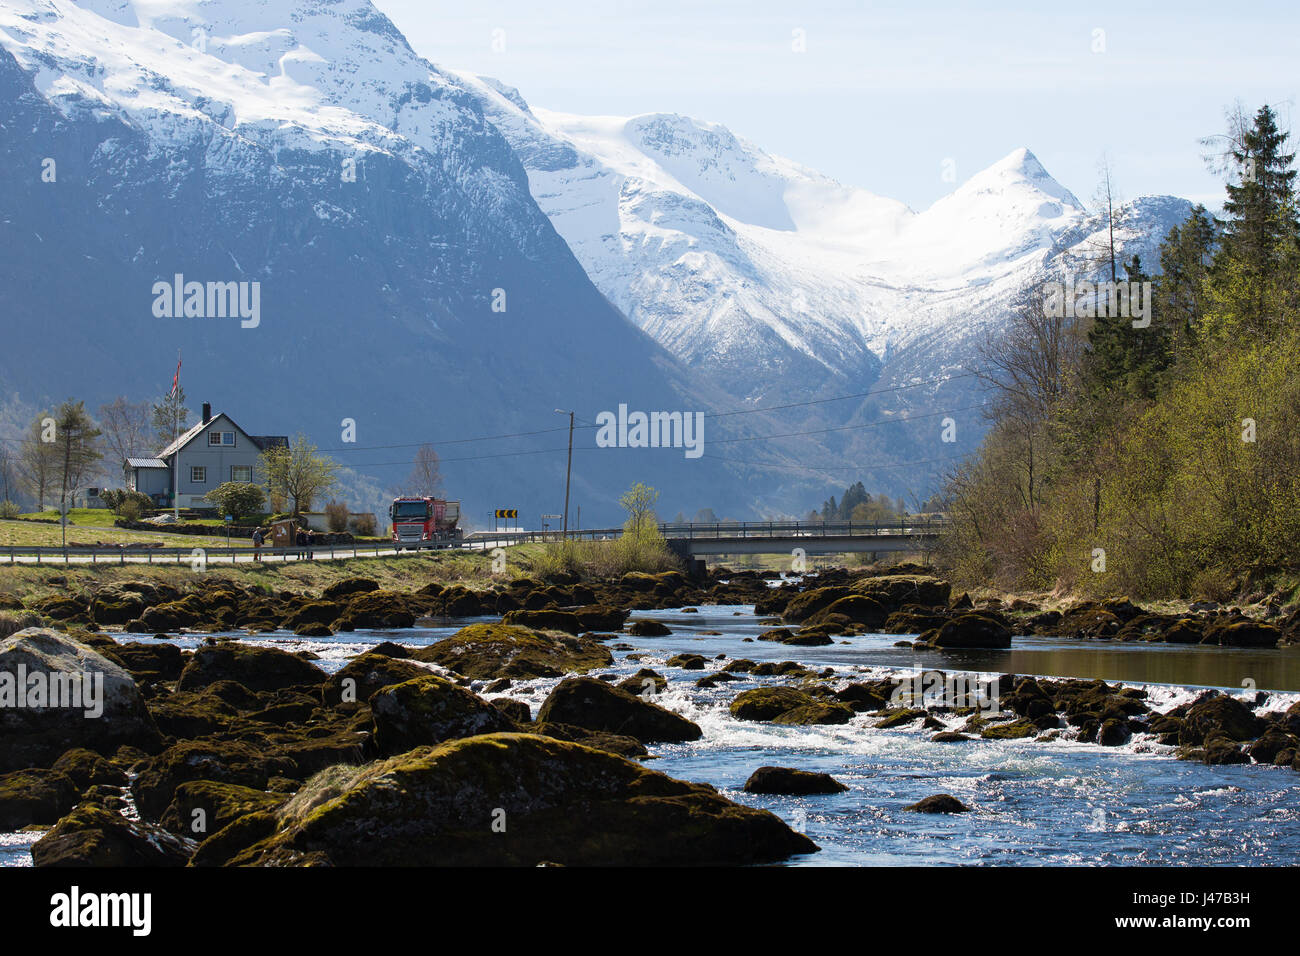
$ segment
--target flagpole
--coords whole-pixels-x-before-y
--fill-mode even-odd
[[[174,429],[173,446],[178,441],[179,435],[179,373],[181,365],[181,353],[178,349],[178,363],[174,381],[173,396]],[[173,455],[173,500],[174,522],[179,524],[179,508],[178,497],[179,475],[179,448],[175,448]]]

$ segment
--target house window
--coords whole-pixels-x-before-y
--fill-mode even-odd
[[[217,431],[215,430],[208,433],[208,440],[209,446],[235,447],[235,433],[232,431]]]
[[[198,484],[202,484],[206,483],[206,466],[191,466],[191,483]]]
[[[231,481],[248,483],[252,481],[252,466],[248,465],[236,465],[231,467]]]

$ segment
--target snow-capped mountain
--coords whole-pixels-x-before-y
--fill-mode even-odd
[[[746,142],[722,126],[675,115],[583,117],[530,108],[520,93],[497,82],[461,74],[526,165],[532,193],[600,289],[646,332],[690,366],[708,369],[744,398],[772,395],[772,380],[754,370],[845,385],[889,371],[894,356],[915,353],[918,343],[928,343],[921,362],[909,358],[908,367],[969,364],[971,343],[997,327],[1026,279],[1042,269],[1079,268],[1100,224],[1070,191],[1055,181],[1028,149],[1017,149],[923,211],[830,179]],[[1124,240],[1140,252],[1186,214],[1186,202],[1158,196],[1126,207]]]
[[[76,396],[92,407],[116,394],[152,398],[167,388],[179,348],[191,405],[206,399],[257,433],[306,433],[372,486],[400,481],[419,442],[439,444],[449,492],[474,516],[497,506],[552,513],[563,490],[564,442],[554,408],[576,409],[580,423],[617,408],[709,413],[705,455],[696,461],[659,449],[596,448],[592,428],[575,436],[574,493],[589,521],[614,519],[618,493],[639,479],[661,488],[664,513],[710,506],[738,517],[798,512],[857,478],[888,494],[925,494],[954,457],[975,447],[983,428],[971,367],[979,339],[996,333],[1021,285],[1040,270],[1086,269],[1101,224],[1025,150],[1017,150],[921,213],[770,154],[719,126],[678,116],[580,117],[534,109],[510,86],[429,64],[368,0],[4,0],[0,8],[0,163],[13,174],[0,195],[0,306],[7,323],[0,392],[26,409]],[[255,324],[225,315],[160,315],[157,285],[182,281],[259,284],[261,309]],[[1188,204],[1162,196],[1130,203],[1121,241],[1145,256]],[[957,445],[939,444],[940,422],[949,415],[960,424]],[[357,422],[356,448],[337,439],[344,418]]]

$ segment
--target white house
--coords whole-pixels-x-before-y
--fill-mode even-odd
[[[173,469],[179,467],[177,495],[179,508],[208,509],[213,507],[204,499],[207,493],[226,481],[250,482],[254,480],[261,453],[272,446],[288,447],[287,436],[254,436],[246,432],[225,413],[212,415],[210,404],[203,403],[201,422],[182,434],[155,458],[128,458],[129,486],[150,496],[158,507],[172,507]]]

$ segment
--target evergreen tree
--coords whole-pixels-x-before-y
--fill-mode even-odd
[[[1228,181],[1223,241],[1215,263],[1215,284],[1223,309],[1222,332],[1269,336],[1277,329],[1286,289],[1293,284],[1300,230],[1295,193],[1296,170],[1291,168],[1295,153],[1285,151],[1289,133],[1278,130],[1274,110],[1266,104],[1257,111],[1253,123],[1234,138],[1229,151],[1235,170],[1235,181]]]
[[[1170,338],[1170,347],[1178,361],[1185,359],[1195,350],[1207,313],[1206,288],[1217,240],[1217,228],[1214,220],[1199,203],[1192,210],[1184,222],[1171,228],[1160,248],[1161,274],[1156,281],[1156,309],[1161,316]]]

